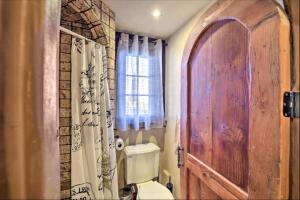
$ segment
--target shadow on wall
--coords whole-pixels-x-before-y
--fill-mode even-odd
[[[148,143],[150,142],[155,144],[160,147],[160,151],[163,152],[164,150],[165,132],[165,128],[160,128],[162,129],[152,129],[147,131],[143,130],[144,131],[138,131],[130,130],[126,132],[115,131],[115,135],[117,135],[124,140],[125,146],[133,145],[138,144]],[[125,173],[124,175],[125,169],[125,155],[124,150],[120,150],[122,151],[117,151],[117,158],[118,178],[118,183],[119,189],[123,188],[125,185]],[[160,156],[160,164],[161,162],[161,154]]]

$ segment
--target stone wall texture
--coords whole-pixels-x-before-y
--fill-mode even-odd
[[[107,7],[104,3],[99,0],[62,0],[61,26],[62,26],[85,37],[95,41],[106,46],[108,58],[108,84],[109,84],[113,118],[115,118],[115,101],[116,97],[115,86],[115,13]],[[71,46],[72,36],[68,34],[61,32],[60,37],[59,80],[59,120],[60,142],[60,154],[61,162],[60,160],[61,178],[61,199],[71,199],[71,72],[72,68],[71,61]]]

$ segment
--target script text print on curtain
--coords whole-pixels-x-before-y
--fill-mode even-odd
[[[71,169],[71,193],[72,199],[118,199],[118,194],[116,160],[114,137],[111,116],[109,94],[107,79],[107,63],[105,47],[93,42],[86,44],[84,40],[72,38],[72,53],[71,57],[72,67],[72,77],[71,81],[72,95],[72,136]]]
[[[139,35],[134,35],[132,40],[130,39],[128,34],[122,33],[118,43],[117,56],[117,102],[116,125],[119,130],[125,131],[130,127],[138,131],[142,125],[146,130],[152,128],[162,128],[164,121],[163,94],[162,71],[162,40],[157,40],[154,42],[148,42],[148,37],[142,37],[142,41],[139,41]]]

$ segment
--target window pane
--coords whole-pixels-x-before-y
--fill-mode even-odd
[[[137,75],[137,57],[133,56],[126,56],[126,75]]]
[[[139,95],[148,95],[149,93],[149,78],[139,77]]]
[[[143,57],[139,57],[139,75],[142,76],[149,76],[149,63],[148,58]]]
[[[135,96],[126,96],[126,115],[135,115],[137,107],[137,97]]]
[[[139,115],[145,115],[149,114],[149,96],[139,96]]]
[[[126,94],[135,94],[136,96],[137,92],[137,79],[136,77],[126,76]]]

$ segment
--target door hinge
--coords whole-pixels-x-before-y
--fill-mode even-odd
[[[286,91],[288,92],[284,92],[283,101],[283,115],[286,117],[295,118],[299,118],[300,114],[300,92]]]
[[[177,152],[177,167],[179,168],[184,166],[184,164],[181,159],[182,159],[182,154],[180,153],[184,151],[184,148],[183,148],[179,146],[178,146],[176,150]]]

